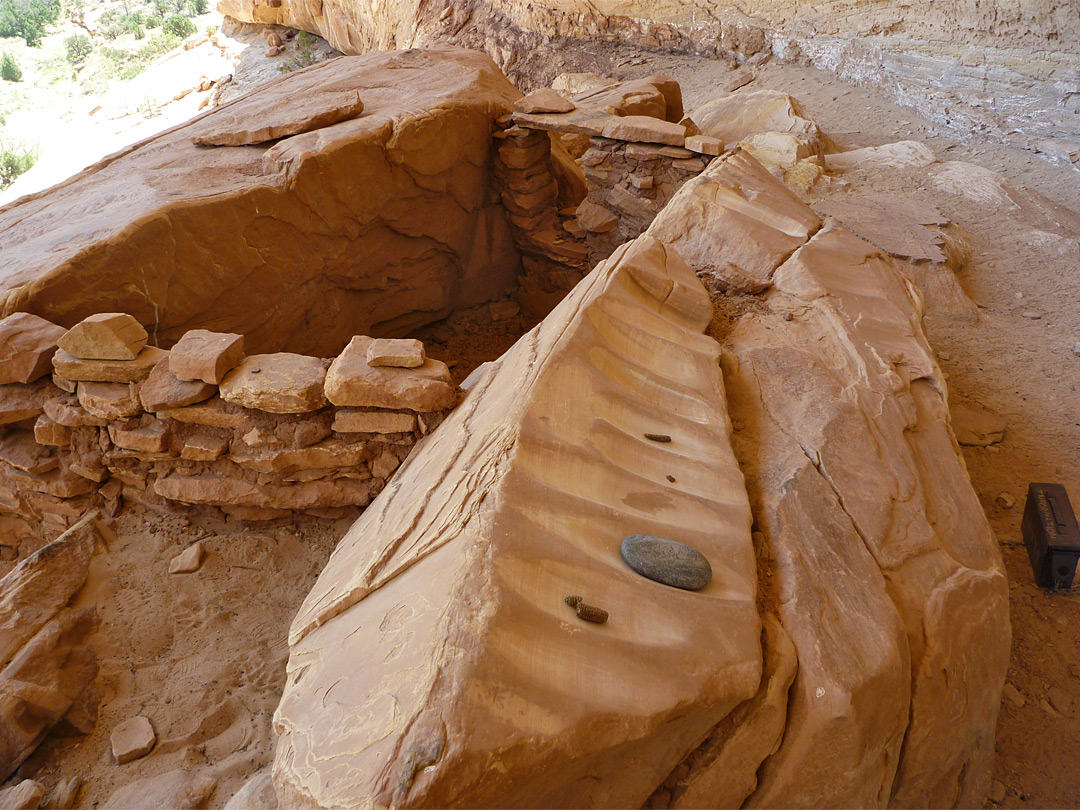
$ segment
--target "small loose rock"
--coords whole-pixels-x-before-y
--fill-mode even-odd
[[[1019,691],[1016,687],[1009,683],[1006,683],[1002,691],[1002,696],[1014,707],[1018,709],[1023,708],[1026,703],[1026,699]]]
[[[996,497],[996,502],[1002,509],[1011,509],[1015,504],[1015,499],[1007,493],[1003,492]]]
[[[667,475],[666,477],[669,482],[673,483],[677,482],[676,481],[675,477],[671,475]]]
[[[651,441],[663,443],[667,443],[671,442],[671,438],[669,434],[645,433],[644,437]]]
[[[146,717],[136,716],[125,721],[113,729],[110,740],[113,755],[118,765],[143,757],[153,749],[156,742],[156,735],[150,722]]]
[[[698,590],[705,587],[711,581],[712,571],[710,563],[699,551],[683,543],[651,535],[635,534],[625,538],[621,545],[621,554],[628,566],[642,576],[667,585],[687,590]]]
[[[1021,317],[1030,320],[1038,320],[1042,319],[1043,315],[1042,313],[1037,311],[1031,310],[1026,310],[1021,313]]]

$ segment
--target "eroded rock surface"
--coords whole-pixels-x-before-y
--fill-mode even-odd
[[[147,326],[153,344],[169,346],[194,327],[244,334],[248,353],[284,350],[327,357],[337,354],[352,335],[400,332],[503,294],[520,271],[520,258],[507,234],[504,207],[489,195],[492,121],[509,112],[520,94],[485,55],[445,48],[338,59],[281,77],[198,118],[127,148],[58,186],[0,210],[4,257],[0,271],[0,312],[29,311],[67,327],[98,311],[123,311]],[[257,128],[272,110],[302,103],[307,115],[323,101],[333,108],[340,93],[361,92],[364,114],[269,144],[205,148],[190,142],[220,129],[224,122],[248,122]]]
[[[469,396],[436,434],[425,439],[341,544],[293,623],[288,684],[276,715],[275,789],[286,806],[333,807],[353,804],[642,806],[969,806],[981,803],[989,786],[996,715],[1009,652],[1007,589],[998,551],[970,483],[950,425],[944,381],[921,328],[921,298],[892,259],[833,220],[823,221],[745,152],[723,156],[681,190],[644,235],[598,267],[538,328],[468,382]],[[651,533],[686,542],[706,554],[715,578],[702,592],[684,592],[640,578],[618,562],[618,543],[628,533]],[[605,624],[582,624],[561,599],[573,595],[609,614]],[[644,433],[671,435],[671,443],[643,441]],[[711,306],[692,269],[715,291]],[[722,356],[722,379],[710,368],[717,351]],[[748,547],[747,500],[755,531]]]

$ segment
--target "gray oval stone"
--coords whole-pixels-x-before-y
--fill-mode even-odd
[[[705,587],[711,580],[712,574],[711,565],[705,556],[695,549],[683,543],[651,535],[635,534],[625,538],[621,545],[621,555],[631,569],[643,576],[670,586],[688,590],[698,590]]]

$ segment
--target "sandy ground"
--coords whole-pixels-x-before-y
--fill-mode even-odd
[[[860,171],[814,188],[810,201],[870,194],[909,198],[934,207],[965,233],[973,258],[957,272],[961,294],[948,295],[949,283],[928,286],[926,328],[947,373],[953,402],[977,402],[1008,419],[1004,442],[988,448],[963,448],[972,480],[1002,548],[1011,584],[1013,651],[1008,680],[1019,697],[1005,700],[999,721],[993,807],[1074,807],[1080,799],[1080,594],[1047,594],[1035,586],[1018,528],[1029,481],[1064,482],[1080,508],[1080,358],[1071,348],[1080,341],[1080,218],[1048,201],[1076,206],[1080,200],[1080,172],[1047,164],[1033,154],[1002,146],[961,140],[902,108],[808,68],[767,64],[750,86],[782,89],[798,97],[821,126],[843,149],[913,138],[923,141],[945,162],[921,169]],[[210,806],[220,808],[242,780],[270,758],[270,718],[282,684],[287,624],[345,526],[334,525],[252,530],[196,526],[181,519],[137,512],[121,517],[116,544],[94,563],[95,579],[80,601],[97,603],[106,619],[100,634],[102,708],[96,731],[87,738],[50,739],[22,771],[50,785],[77,773],[88,780],[79,806],[94,806],[123,783],[181,766],[204,768],[221,780]],[[545,72],[594,71],[625,78],[665,72],[681,80],[690,110],[711,96],[729,68],[707,60],[607,48],[591,52],[561,51],[545,64]],[[451,361],[458,381],[478,362],[498,356],[528,325],[520,317],[494,324],[481,308],[424,331],[431,355]],[[111,764],[107,735],[115,724],[138,712],[152,718],[160,741],[152,755],[124,766]],[[198,574],[168,576],[168,560],[202,534],[210,554]],[[1010,509],[995,502],[1001,492],[1016,500]],[[1012,193],[1009,189],[1030,188],[1046,198]],[[998,183],[966,163],[998,173]]]

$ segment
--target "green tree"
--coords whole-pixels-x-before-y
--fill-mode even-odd
[[[10,185],[17,177],[30,169],[36,161],[36,153],[32,150],[16,146],[10,147],[0,143],[0,191]]]
[[[66,56],[68,62],[74,65],[84,60],[93,50],[93,44],[89,37],[84,34],[76,34],[69,37],[65,40]]]
[[[21,36],[29,46],[40,47],[45,31],[45,26],[55,22],[61,10],[60,0],[0,0],[0,37]]]
[[[194,23],[189,19],[178,14],[174,14],[164,21],[163,31],[183,39],[195,33],[196,27]]]
[[[206,13],[208,9],[208,0],[190,0],[190,8],[195,15],[201,15]]]
[[[17,82],[21,81],[23,75],[21,69],[10,54],[4,53],[0,60],[0,78],[6,81]]]

